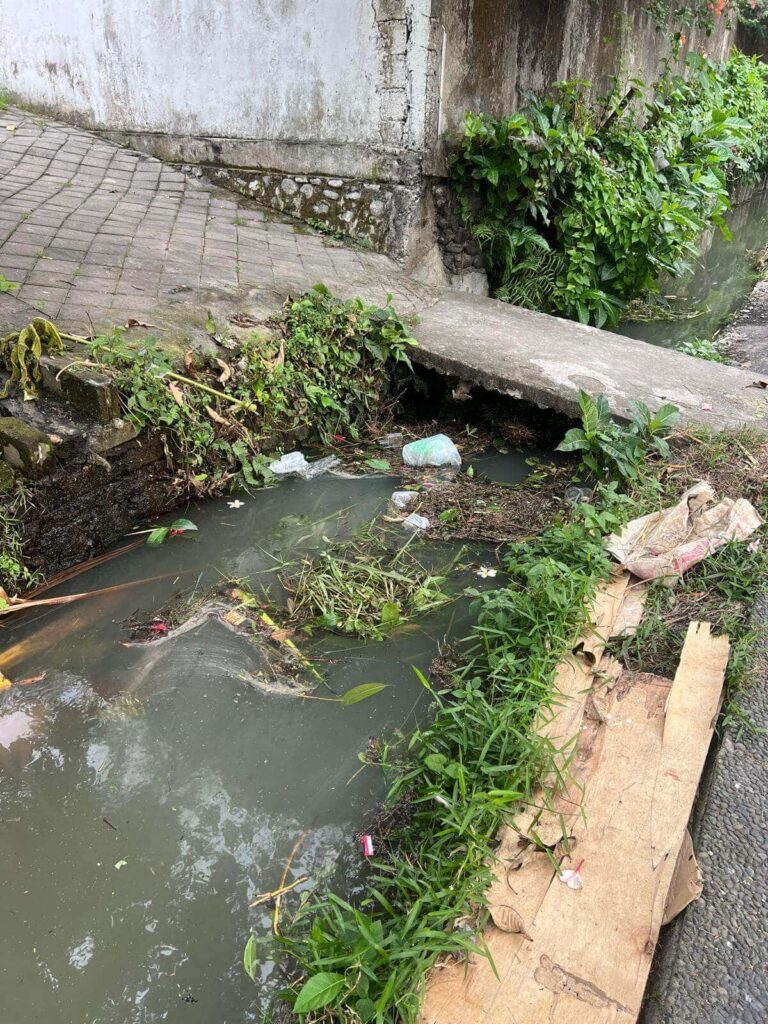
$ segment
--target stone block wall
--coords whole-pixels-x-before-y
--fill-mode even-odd
[[[291,175],[280,172],[210,166],[204,166],[199,169],[211,182],[234,190],[266,206],[312,224],[322,225],[324,229],[396,256],[402,255],[403,247],[402,226],[418,194],[418,187],[360,179],[314,175]]]

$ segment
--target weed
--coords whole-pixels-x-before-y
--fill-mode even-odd
[[[669,453],[669,446],[664,436],[679,416],[677,408],[672,405],[662,405],[653,415],[644,403],[637,401],[632,403],[633,409],[629,427],[623,427],[612,419],[608,403],[603,394],[593,398],[584,391],[579,392],[579,402],[582,413],[582,427],[569,430],[557,449],[566,452],[579,451],[585,468],[601,479],[636,480],[643,460],[652,451],[665,458]]]
[[[9,292],[17,289],[18,285],[8,280],[4,275],[0,274],[0,294]]]
[[[323,285],[286,302],[276,331],[256,333],[242,345],[233,344],[229,363],[201,356],[186,376],[175,371],[169,355],[151,338],[137,351],[125,343],[120,332],[90,341],[91,353],[114,375],[122,395],[126,414],[137,429],[159,429],[165,438],[168,457],[179,469],[179,484],[198,493],[212,493],[234,485],[257,486],[272,479],[264,449],[280,433],[309,425],[313,436],[326,442],[339,433],[354,439],[379,416],[386,416],[393,391],[395,370],[410,366],[407,349],[415,343],[390,304],[380,308],[369,306],[359,299],[344,301],[332,296]],[[214,334],[217,328],[209,314],[207,329]]]
[[[313,218],[306,218],[306,224],[315,231],[335,241],[343,241],[345,238],[345,234],[339,230],[331,227],[323,221]]]
[[[287,991],[295,1009],[323,1021],[417,1021],[423,975],[441,955],[484,952],[469,933],[483,923],[484,894],[489,880],[495,834],[504,817],[530,796],[536,781],[553,765],[554,749],[530,730],[535,716],[552,698],[552,682],[557,661],[574,643],[584,623],[587,604],[611,569],[599,535],[610,523],[580,519],[572,524],[552,526],[535,545],[512,545],[505,560],[510,582],[498,590],[477,596],[477,623],[466,643],[463,664],[444,689],[436,690],[420,675],[434,702],[434,715],[428,727],[416,731],[403,746],[384,746],[381,758],[390,782],[388,806],[403,804],[409,813],[396,815],[369,880],[368,895],[356,907],[334,895],[303,901],[287,934],[279,940],[306,972],[307,980]]]
[[[732,644],[726,675],[726,723],[739,722],[742,728],[747,722],[738,709],[739,698],[750,684],[755,646],[761,631],[751,624],[752,603],[768,574],[768,553],[763,544],[753,545],[735,542],[727,545],[690,570],[674,590],[660,583],[651,585],[641,625],[633,636],[612,641],[610,650],[628,667],[672,677],[676,670],[689,622],[695,620],[711,622],[715,633],[728,633]]]
[[[554,97],[533,97],[525,109],[506,118],[468,112],[461,147],[450,159],[452,177],[458,189],[463,212],[483,250],[498,298],[599,326],[615,326],[628,302],[658,294],[660,273],[679,276],[689,272],[699,256],[699,237],[711,225],[728,234],[724,220],[733,183],[760,175],[768,168],[768,65],[735,52],[720,65],[695,52],[686,55],[684,76],[666,68],[660,80],[647,90],[640,81],[616,82],[612,92],[592,102],[585,82],[559,83]],[[636,99],[644,99],[644,119],[637,117]]]
[[[5,603],[4,590],[14,594],[34,584],[37,575],[27,568],[24,561],[24,537],[23,528],[24,518],[28,510],[28,495],[22,484],[9,482],[0,496],[0,608]]]
[[[0,90],[0,111],[7,109],[10,103],[10,99],[8,93],[4,90]]]
[[[680,350],[689,355],[709,361],[723,364],[729,362],[721,347],[716,341],[704,338],[695,338],[683,343]]]

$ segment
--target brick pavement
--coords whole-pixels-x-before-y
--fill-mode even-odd
[[[278,304],[283,296],[321,281],[341,296],[360,294],[370,301],[383,302],[390,291],[398,308],[409,313],[432,302],[433,291],[405,277],[399,267],[384,255],[344,246],[328,246],[327,240],[238,196],[205,184],[155,159],[120,148],[88,132],[11,108],[0,113],[0,273],[19,286],[13,295],[38,308],[67,329],[80,331],[90,324],[106,326],[133,318],[169,328],[203,318],[212,306],[247,312],[250,305]]]

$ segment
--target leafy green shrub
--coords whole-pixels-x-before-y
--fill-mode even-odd
[[[704,338],[694,338],[683,343],[680,350],[686,354],[709,361],[719,363],[728,363],[728,359],[716,341]]]
[[[389,301],[383,308],[369,306],[360,298],[345,301],[334,296],[321,284],[285,304],[283,326],[283,358],[275,360],[265,375],[260,343],[245,348],[252,369],[248,386],[252,397],[263,406],[266,416],[282,426],[309,425],[315,434],[325,441],[340,432],[356,439],[361,429],[379,412],[390,391],[393,369],[398,366],[411,367],[407,350],[416,343]]]
[[[194,378],[176,373],[171,355],[152,339],[136,351],[118,333],[93,340],[90,351],[116,376],[126,414],[137,429],[154,428],[163,432],[170,461],[178,468],[181,481],[199,493],[214,493],[234,484],[254,486],[272,478],[263,446],[274,446],[277,434],[307,425],[315,439],[326,441],[340,432],[352,438],[384,412],[398,366],[410,366],[407,351],[415,342],[389,302],[384,308],[368,306],[361,299],[340,300],[321,285],[285,304],[282,318],[268,335],[257,333],[233,354],[229,363],[201,357],[192,371]]]
[[[463,211],[483,249],[497,298],[599,326],[616,324],[627,301],[656,293],[661,272],[679,276],[690,270],[698,256],[698,239],[711,224],[728,234],[723,218],[729,208],[729,184],[762,173],[768,168],[768,66],[737,53],[721,65],[696,54],[687,55],[685,76],[667,72],[648,94],[637,80],[593,102],[587,100],[584,83],[560,83],[553,98],[532,98],[524,110],[504,119],[469,112],[459,151],[451,156],[451,170]],[[635,101],[645,96],[642,117]]]
[[[629,481],[636,479],[641,465],[651,450],[662,457],[669,456],[669,446],[664,436],[679,416],[679,410],[672,404],[663,405],[653,414],[642,401],[632,402],[632,413],[629,425],[625,427],[613,420],[606,398],[601,394],[594,399],[582,390],[579,394],[579,403],[582,413],[582,427],[568,430],[557,450],[582,453],[582,464],[600,480],[607,479]]]
[[[738,9],[739,21],[762,36],[768,32],[768,0],[736,0],[736,5]]]

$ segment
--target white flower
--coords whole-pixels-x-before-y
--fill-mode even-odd
[[[244,506],[245,503],[239,500],[236,500],[228,502],[228,507],[232,509],[238,509]]]
[[[483,566],[478,569],[476,573],[479,577],[484,578],[491,578],[496,577],[498,571],[494,568],[486,567]]]
[[[747,545],[747,550],[751,553],[755,553],[759,550],[760,546],[760,540],[754,540]]]

